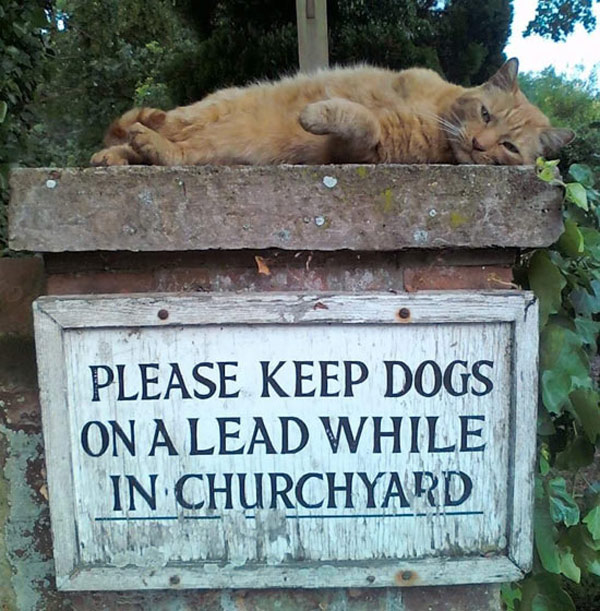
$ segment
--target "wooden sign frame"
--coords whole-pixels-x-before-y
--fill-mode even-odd
[[[144,589],[149,588],[379,587],[422,585],[444,585],[510,581],[519,579],[532,567],[533,515],[538,359],[538,305],[532,293],[519,291],[444,291],[409,294],[320,295],[287,293],[186,295],[154,294],[120,296],[42,297],[33,304],[39,377],[57,583],[60,590]],[[77,524],[74,519],[74,485],[70,436],[64,432],[69,419],[65,357],[65,334],[70,331],[92,329],[243,324],[254,325],[356,325],[465,324],[490,322],[510,323],[512,332],[509,450],[506,547],[503,553],[476,556],[411,559],[396,558],[379,561],[269,564],[236,566],[220,563],[173,563],[155,567],[84,565],[79,560]]]

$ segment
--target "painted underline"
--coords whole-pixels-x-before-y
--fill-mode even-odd
[[[385,513],[375,514],[288,514],[284,517],[288,519],[345,519],[384,518],[436,517],[436,518],[448,516],[465,516],[484,515],[484,511],[454,511],[456,512],[432,513],[400,513],[388,514]],[[217,520],[222,519],[222,515],[212,515],[210,516],[149,516],[97,517],[93,519],[98,522],[107,521],[159,521],[178,520],[182,518],[186,520]],[[245,518],[249,520],[257,519],[255,515],[246,515]]]

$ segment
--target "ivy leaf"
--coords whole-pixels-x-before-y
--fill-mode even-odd
[[[582,521],[586,525],[594,540],[600,540],[600,506],[597,506],[588,513]]]
[[[588,165],[582,164],[574,164],[570,166],[569,171],[570,176],[577,182],[580,183],[586,187],[594,187],[594,178],[593,173],[591,169]]]
[[[600,400],[597,392],[589,389],[579,389],[570,394],[569,398],[572,404],[576,415],[587,437],[591,443],[595,443],[600,435]]]
[[[575,470],[587,466],[593,463],[595,454],[595,446],[586,437],[578,436],[568,444],[565,450],[559,453],[556,458],[556,465],[558,469]]]
[[[557,574],[560,573],[560,560],[559,551],[556,543],[557,531],[549,512],[544,503],[538,502],[536,505],[534,515],[534,524],[535,546],[541,561],[542,565],[546,571]]]
[[[573,182],[575,183],[566,183],[566,200],[572,203],[586,211],[589,209],[587,198],[587,194],[584,186],[579,183]]]
[[[4,101],[0,101],[0,124],[2,124],[6,118],[8,107],[7,103]]]
[[[517,585],[510,583],[505,583],[501,585],[501,595],[502,601],[506,607],[507,611],[515,611],[515,602],[521,600],[521,589]]]
[[[569,404],[569,395],[575,388],[590,386],[591,382],[589,375],[589,361],[582,347],[582,339],[570,329],[551,323],[543,329],[540,340],[540,364],[542,372],[541,379],[542,400],[547,410],[552,413],[559,414],[564,407]]]
[[[540,304],[540,328],[543,328],[547,321],[550,314],[557,313],[562,304],[561,293],[566,284],[566,280],[558,269],[552,262],[546,252],[539,250],[534,254],[529,263],[528,276],[530,286],[539,300]]]
[[[542,573],[524,580],[522,588],[522,598],[519,607],[519,611],[576,611],[575,607],[571,598],[561,587],[561,581],[559,577],[552,575]]]
[[[584,238],[577,225],[573,220],[567,219],[565,221],[565,229],[559,240],[558,245],[562,252],[567,256],[575,258],[584,253]]]
[[[561,477],[551,479],[548,483],[549,503],[550,515],[555,523],[563,522],[567,526],[573,526],[579,523],[580,515],[579,507],[572,497],[566,489],[566,481]]]
[[[583,344],[592,347],[595,354],[598,335],[600,332],[600,322],[595,321],[584,317],[575,317],[575,325],[577,333],[581,338]]]
[[[592,293],[585,289],[578,289],[571,292],[570,299],[577,314],[588,317],[592,315],[600,312],[600,280],[593,280],[591,284]]]
[[[578,566],[593,574],[600,576],[600,555],[598,551],[600,544],[596,544],[594,540],[585,526],[581,525],[569,529],[566,536],[569,546],[573,553]]]
[[[576,565],[574,556],[572,552],[567,547],[567,551],[560,551],[560,561],[561,573],[572,581],[576,583],[580,583],[581,573],[581,569]]]

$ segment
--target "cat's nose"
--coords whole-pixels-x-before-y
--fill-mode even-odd
[[[473,137],[472,142],[473,149],[479,151],[484,151],[486,150],[484,146],[483,147],[479,141],[478,141],[476,137]]]

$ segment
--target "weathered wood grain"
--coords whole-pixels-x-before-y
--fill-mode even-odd
[[[298,51],[300,70],[304,72],[308,72],[327,67],[329,63],[327,15],[327,0],[296,0],[296,10],[298,34]]]
[[[292,250],[355,250],[386,251],[413,248],[423,249],[511,247],[538,247],[552,244],[562,231],[561,190],[538,180],[532,167],[451,166],[364,166],[330,166],[208,167],[179,168],[147,167],[76,169],[16,169],[11,175],[10,244],[13,249],[46,252],[89,251],[175,251],[211,249],[276,248]]]
[[[531,567],[531,533],[537,375],[537,305],[532,293],[515,291],[465,292],[442,291],[412,295],[247,294],[42,297],[34,305],[58,583],[60,589],[111,589],[117,574],[120,589],[220,587],[371,587],[494,582],[518,579]],[[467,469],[474,483],[469,515],[446,516],[426,505],[425,498],[411,499],[411,516],[383,515],[394,509],[365,509],[364,493],[352,494],[361,512],[354,519],[325,520],[318,509],[311,519],[294,519],[296,510],[262,509],[254,511],[220,510],[216,516],[199,507],[181,509],[166,488],[182,474],[206,470],[224,473],[268,471],[388,471],[408,469]],[[191,456],[185,435],[185,418],[201,416],[202,431],[209,432],[217,414],[235,415],[250,423],[256,414],[276,422],[280,414],[300,416],[318,441],[319,414],[440,416],[439,448],[457,441],[453,418],[459,413],[485,415],[485,452],[411,453],[407,429],[402,429],[402,451],[330,454],[325,441],[298,455]],[[385,400],[376,377],[353,398],[283,398],[259,399],[261,384],[252,367],[263,357],[269,360],[362,358],[374,374],[383,359],[405,359],[413,366],[425,360],[493,359],[495,391],[485,397],[442,395]],[[177,397],[123,404],[112,386],[98,403],[91,402],[89,363],[129,363],[130,372],[137,362],[180,363],[188,373],[197,359],[211,361],[218,356],[228,361],[239,360],[240,399],[198,403]],[[137,421],[138,453],[91,457],[78,446],[86,421]],[[111,473],[129,473],[147,477],[148,470],[165,475],[154,519],[147,506],[116,510],[105,483]],[[155,418],[163,420],[177,448],[188,448],[176,456],[148,453]],[[285,385],[294,383],[289,372],[277,378]],[[250,430],[242,425],[239,444]],[[152,392],[167,380],[163,375]]]

